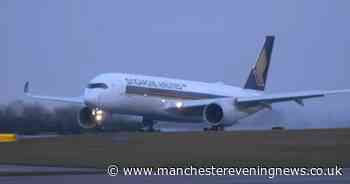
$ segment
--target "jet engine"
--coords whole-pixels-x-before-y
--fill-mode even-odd
[[[226,101],[220,101],[209,104],[204,108],[203,113],[203,118],[204,120],[212,125],[231,125],[235,123],[241,117],[245,114],[241,112],[237,110],[237,109],[232,101],[224,100]]]
[[[83,107],[78,113],[78,117],[77,115],[78,120],[78,124],[83,128],[94,128],[99,125],[101,125],[106,118],[107,114],[103,111],[99,109],[95,108],[96,109],[91,109],[87,107]]]

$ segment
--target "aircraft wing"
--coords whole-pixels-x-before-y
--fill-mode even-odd
[[[72,103],[79,104],[83,104],[84,102],[83,98],[81,97],[54,97],[48,96],[32,95],[29,91],[29,82],[26,82],[24,86],[24,92],[27,96],[38,99],[43,100],[54,101],[59,102]]]
[[[344,90],[323,91],[303,91],[299,92],[283,93],[279,93],[263,94],[258,96],[246,97],[239,97],[235,99],[235,104],[239,106],[246,107],[260,105],[269,105],[269,104],[282,102],[289,101],[294,101],[300,105],[304,105],[303,101],[304,99],[320,97],[331,94],[344,93],[349,93],[350,89],[346,89]]]
[[[176,102],[176,101],[172,103],[167,104],[166,109],[170,110],[173,109],[183,109],[201,107],[208,105],[208,104],[223,100],[231,100],[233,104],[234,102],[234,98],[230,97],[225,97],[221,98],[206,99],[198,100],[185,100],[180,102]],[[180,106],[176,103],[180,103],[181,104]]]
[[[167,106],[167,109],[171,111],[184,112],[188,112],[186,111],[192,112],[202,108],[211,103],[222,101],[229,101],[233,103],[231,104],[239,107],[246,108],[262,105],[271,108],[270,106],[272,103],[276,103],[288,101],[294,101],[300,105],[304,105],[303,100],[306,99],[326,96],[327,95],[341,93],[350,93],[350,89],[346,89],[344,90],[322,91],[306,91],[286,93],[278,93],[264,94],[256,96],[246,97],[236,97],[238,98],[230,97],[218,98],[214,99],[194,100],[188,100],[181,102],[180,108],[175,102]]]

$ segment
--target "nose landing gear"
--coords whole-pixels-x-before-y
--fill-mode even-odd
[[[97,123],[97,124],[101,124],[103,120],[104,121],[106,117],[106,116],[105,112],[102,110],[98,108],[94,108],[93,110],[92,108],[91,114],[94,118]]]

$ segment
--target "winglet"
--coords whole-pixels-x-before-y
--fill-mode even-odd
[[[25,85],[24,86],[24,93],[27,94],[29,93],[29,81],[26,81]]]

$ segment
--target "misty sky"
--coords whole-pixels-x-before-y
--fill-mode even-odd
[[[350,88],[349,76],[350,60],[350,1],[341,0],[327,1],[315,0],[311,1],[213,1],[159,1],[122,1],[106,0],[100,1],[76,0],[52,1],[42,0],[23,1],[15,0],[0,0],[0,82],[3,86],[0,103],[6,103],[18,98],[23,98],[23,84],[27,79],[31,82],[32,91],[41,94],[59,96],[77,96],[81,94],[86,83],[97,74],[107,72],[123,72],[207,81],[222,81],[228,84],[241,86],[243,85],[263,43],[265,35],[270,34],[276,35],[275,46],[267,86],[268,92],[292,91],[314,89],[331,89]],[[301,117],[332,119],[339,121],[350,120],[347,110],[350,106],[350,95],[340,95],[317,100],[307,100],[306,107],[301,108],[292,103],[277,106],[287,107],[287,115],[296,113]]]

